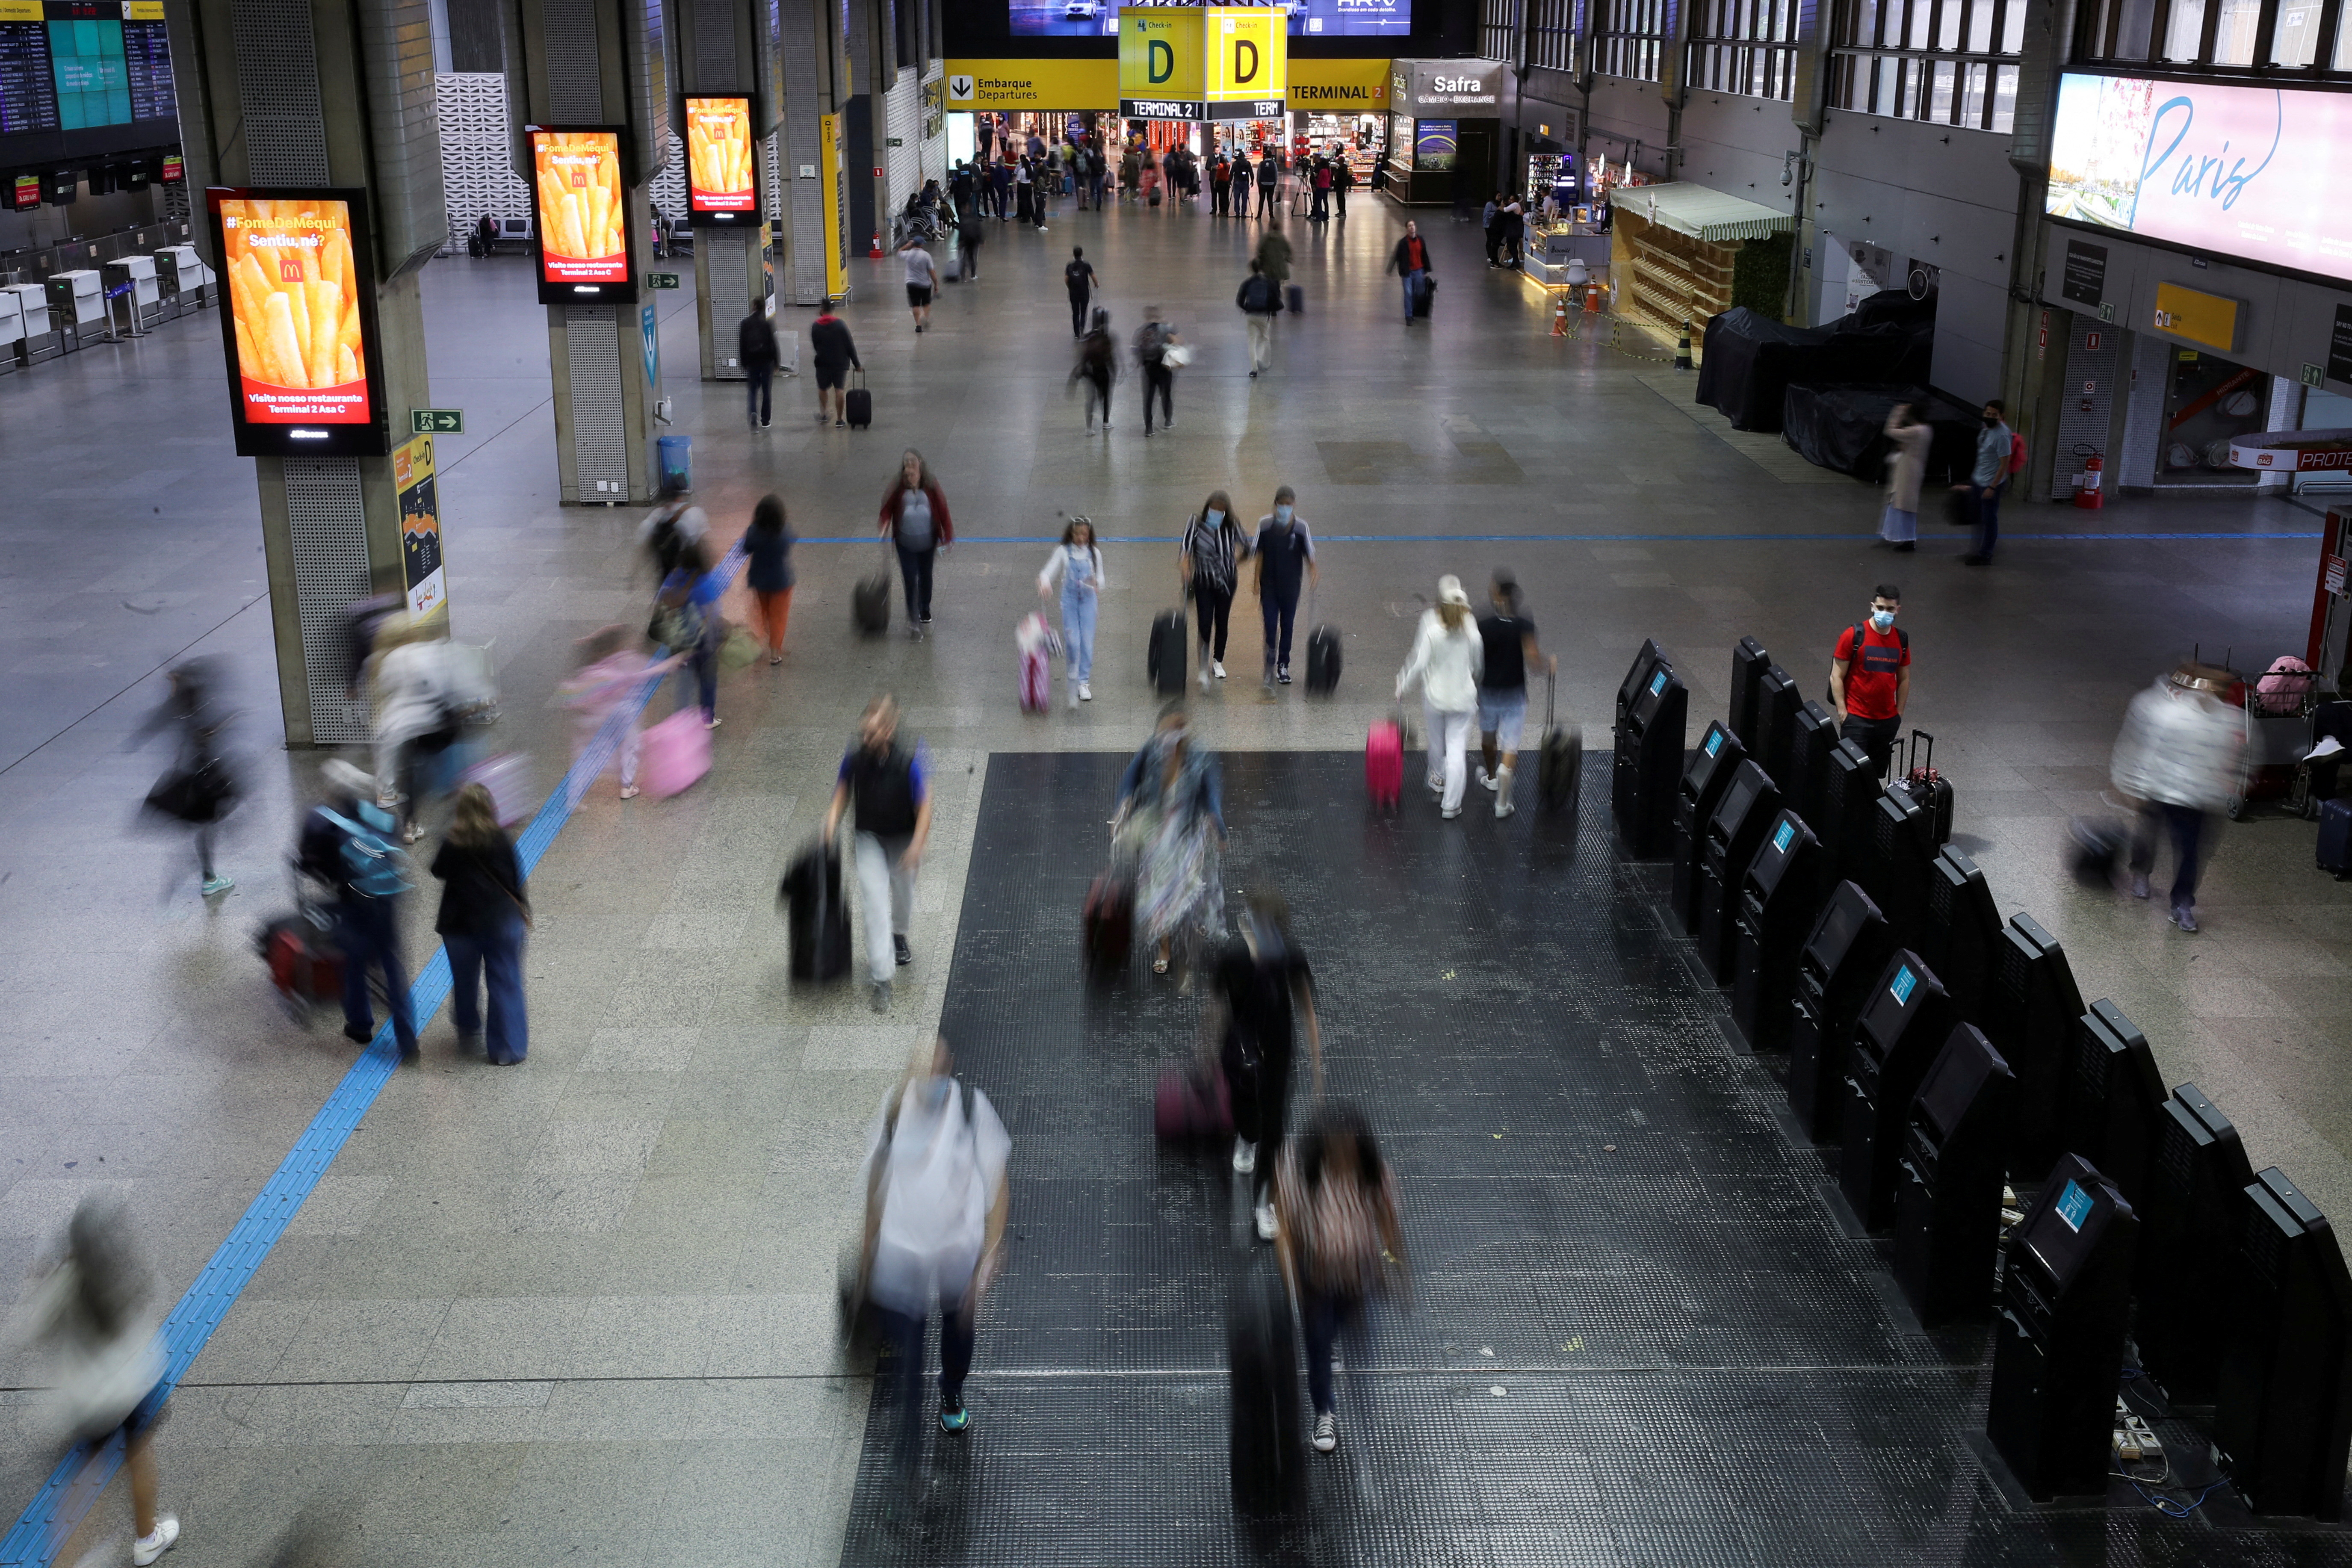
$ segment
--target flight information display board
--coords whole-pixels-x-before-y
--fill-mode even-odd
[[[0,0],[0,165],[72,161],[176,144],[180,137],[172,63],[162,0]]]

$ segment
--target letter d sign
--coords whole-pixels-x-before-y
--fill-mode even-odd
[[[1156,86],[1169,81],[1172,78],[1174,63],[1172,47],[1165,41],[1155,39],[1148,44],[1147,70],[1149,82]]]
[[[1237,87],[1248,84],[1257,79],[1260,65],[1259,52],[1255,44],[1245,38],[1236,38],[1234,50],[1233,84]]]

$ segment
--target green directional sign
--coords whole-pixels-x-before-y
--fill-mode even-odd
[[[412,409],[412,433],[417,435],[463,433],[463,411],[455,409]]]
[[[646,286],[652,289],[675,289],[680,288],[680,275],[673,273],[656,273],[646,274]]]

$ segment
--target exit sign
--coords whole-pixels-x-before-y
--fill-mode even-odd
[[[437,434],[460,434],[463,430],[463,416],[461,409],[411,409],[412,433],[416,435]]]
[[[651,289],[677,289],[680,286],[680,275],[672,273],[656,273],[646,274],[646,287]]]

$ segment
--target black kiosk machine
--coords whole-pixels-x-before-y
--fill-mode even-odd
[[[1927,816],[1906,791],[1882,793],[1872,805],[1855,878],[1879,906],[1900,945],[1916,946],[1928,876],[1935,853]]]
[[[1819,814],[1831,753],[1839,743],[1837,720],[1818,702],[1807,700],[1792,714],[1790,734],[1782,769],[1771,774],[1781,791],[1783,802],[1811,820]]]
[[[1734,1017],[1753,1051],[1787,1049],[1797,958],[1818,911],[1814,884],[1814,863],[1820,853],[1817,839],[1796,813],[1784,809],[1780,813],[1743,877],[1733,991]]]
[[[2004,1179],[2001,1129],[2014,1077],[1978,1027],[1963,1022],[1953,1029],[1920,1084],[1905,1129],[1893,1247],[1894,1272],[1924,1327],[1982,1318],[1990,1310]]]
[[[1769,666],[1759,681],[1757,711],[1754,719],[1759,737],[1749,752],[1776,780],[1784,773],[1796,715],[1803,701],[1796,679],[1777,665]]]
[[[1715,809],[1748,752],[1728,726],[1720,721],[1711,722],[1683,772],[1675,806],[1672,902],[1685,935],[1697,935],[1699,928],[1699,900],[1707,826]]]
[[[2060,1091],[2059,1132],[2062,1146],[2093,1162],[2111,1183],[2137,1206],[2145,1187],[2145,1177],[2166,1095],[2148,1045],[2141,1032],[2112,1000],[2102,998],[2077,1018],[2071,1036],[2069,1058]]]
[[[2055,1496],[2104,1496],[2107,1489],[2114,1415],[2125,1350],[2137,1220],[2132,1208],[2089,1163],[2072,1153],[2060,1156],[2033,1203],[2012,1232],[2000,1299],[1987,1428],[1991,1444],[2032,1499],[2045,1501]]]
[[[2061,943],[2028,915],[2012,916],[1996,946],[1981,1026],[2018,1078],[2009,1124],[2009,1170],[2020,1184],[2037,1179],[2063,1152],[2057,1131],[2057,1103],[2068,1038],[2084,1005]]]
[[[1612,804],[1619,830],[1629,854],[1635,859],[1659,859],[1670,850],[1673,816],[1683,766],[1687,711],[1687,690],[1668,662],[1656,660],[1616,733],[1612,774]]]
[[[1920,954],[1942,980],[1961,1018],[1979,1024],[1983,1021],[1987,981],[2001,927],[1992,896],[1981,870],[1962,851],[1946,847],[1930,868],[1920,926]]]
[[[1906,1129],[1913,1099],[1927,1069],[1958,1021],[1942,984],[1913,952],[1905,948],[1892,956],[1859,1016],[1843,1081],[1841,1188],[1857,1218],[1874,1234],[1892,1227]]]
[[[1787,1088],[1790,1108],[1809,1138],[1816,1143],[1834,1140],[1843,1101],[1842,1074],[1853,1032],[1871,983],[1883,967],[1888,942],[1885,922],[1870,899],[1853,882],[1842,882],[1824,904],[1800,952],[1790,1011],[1790,1058]]]
[[[2245,1226],[2245,1191],[2254,1182],[2252,1167],[2234,1126],[2192,1082],[2178,1086],[2161,1108],[2140,1209],[2145,1242],[2136,1290],[2135,1336],[2145,1367],[2174,1405],[2204,1405],[2214,1401]]]
[[[1885,787],[1867,753],[1857,742],[1843,739],[1832,747],[1823,766],[1819,809],[1809,820],[1823,846],[1821,872],[1824,891],[1840,880],[1855,879],[1867,845],[1872,806]]]
[[[2352,1447],[2352,1282],[2329,1222],[2275,1166],[2247,1186],[2244,1239],[2212,1426],[2214,1458],[2256,1513],[2307,1515],[2331,1521],[2341,1518],[2347,1454]]]
[[[1753,636],[1743,637],[1733,651],[1731,685],[1728,703],[1729,727],[1749,754],[1756,754],[1759,740],[1760,683],[1770,664],[1770,656]]]
[[[1753,760],[1742,763],[1706,826],[1700,895],[1700,953],[1710,974],[1720,986],[1732,984],[1739,902],[1746,873],[1780,806],[1780,797],[1772,780]]]

